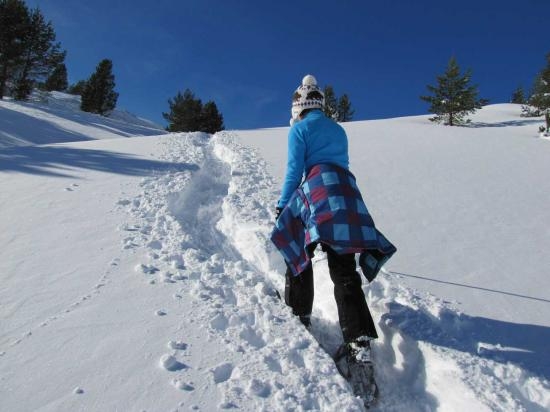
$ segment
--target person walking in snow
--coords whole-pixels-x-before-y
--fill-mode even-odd
[[[374,223],[363,201],[354,176],[349,170],[348,138],[343,128],[323,113],[324,97],[313,75],[306,75],[294,93],[291,111],[291,127],[288,137],[288,162],[281,195],[276,208],[276,223],[271,239],[282,254],[287,264],[285,294],[285,301],[306,327],[310,327],[314,293],[313,272],[311,258],[318,243],[326,253],[330,276],[334,284],[334,290],[340,325],[347,353],[354,359],[365,360],[370,356],[370,340],[378,337],[374,322],[366,302],[361,279],[356,267],[355,253],[361,253],[360,263],[366,275],[372,279],[385,261],[396,251],[395,247],[375,228]]]

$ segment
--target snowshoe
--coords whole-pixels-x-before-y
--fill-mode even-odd
[[[338,350],[334,358],[337,367],[340,373],[351,385],[354,395],[360,398],[363,402],[366,408],[373,406],[377,399],[379,391],[374,376],[374,367],[371,356],[370,338],[366,337],[361,337],[353,342],[342,345]]]

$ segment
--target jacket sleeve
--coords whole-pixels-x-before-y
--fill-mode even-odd
[[[283,185],[280,199],[278,203],[278,207],[284,208],[294,191],[297,189],[301,182],[304,173],[305,163],[305,142],[299,129],[295,126],[290,129],[288,137],[288,149],[286,173]]]

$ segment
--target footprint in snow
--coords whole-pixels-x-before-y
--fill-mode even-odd
[[[258,333],[249,326],[245,326],[241,331],[239,335],[242,339],[249,343],[252,346],[258,349],[259,349],[265,346],[266,344],[262,337],[258,335]]]
[[[148,247],[155,250],[161,250],[163,246],[161,242],[157,240],[153,240],[147,244],[147,248]]]
[[[195,390],[193,382],[186,382],[179,378],[176,378],[171,381],[172,385],[178,389],[187,391],[191,391]]]
[[[288,359],[300,368],[304,368],[305,366],[305,362],[303,356],[296,349],[292,349],[289,354]]]
[[[177,371],[183,369],[188,367],[184,364],[178,361],[174,356],[168,354],[164,354],[161,358],[159,362],[160,366],[166,370],[171,371]]]
[[[210,327],[216,330],[222,331],[227,329],[228,324],[228,320],[227,319],[223,313],[217,313],[210,321]]]
[[[145,274],[153,274],[159,271],[159,269],[151,265],[138,264],[135,268],[135,271],[144,273]]]
[[[264,356],[264,362],[272,372],[282,373],[282,369],[281,365],[278,360],[274,357],[270,356],[266,356],[265,358]]]
[[[139,227],[125,227],[121,230],[125,231],[130,232],[138,232],[140,231]]]
[[[68,191],[74,191],[74,189],[79,187],[79,185],[77,184],[73,184],[69,187],[67,187],[63,190]]]
[[[217,384],[222,383],[230,379],[233,371],[233,365],[230,363],[223,363],[210,370],[213,374],[214,382]]]
[[[123,241],[123,248],[124,250],[133,249],[139,246],[139,245],[133,242],[133,238],[128,241]]]
[[[162,275],[162,282],[167,283],[177,283],[173,274],[169,272],[164,272]]]
[[[189,277],[183,274],[178,272],[178,273],[175,274],[171,276],[171,279],[174,281],[178,281],[185,280],[189,279],[187,278]]]
[[[169,341],[167,346],[171,349],[176,350],[186,350],[188,345],[185,343],[181,341]]]
[[[248,387],[249,392],[259,397],[267,398],[271,393],[271,387],[269,383],[263,382],[257,379],[252,379],[249,384]]]

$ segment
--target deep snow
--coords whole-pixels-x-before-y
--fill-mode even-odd
[[[325,259],[320,251],[314,261],[316,289],[312,337],[273,294],[283,285],[281,259],[268,240],[284,168],[287,128],[219,133],[213,137],[201,133],[108,139],[40,146],[13,147],[13,141],[1,134],[0,167],[0,410],[27,411],[127,410],[131,411],[214,410],[236,408],[243,410],[363,410],[344,380],[339,376],[330,357],[341,339]],[[549,142],[536,138],[537,120],[520,118],[516,105],[486,106],[475,118],[473,127],[452,129],[430,124],[425,116],[345,124],[350,138],[352,168],[379,227],[400,249],[375,282],[364,287],[381,334],[373,349],[382,396],[376,410],[505,411],[541,411],[550,409],[550,322],[547,317],[550,232]],[[25,123],[13,118],[13,113],[29,109],[29,104],[0,109],[0,121],[9,120],[10,134],[31,144],[35,126],[47,121],[48,112],[36,101]],[[48,136],[53,142],[66,141],[65,120],[82,115],[58,96],[53,96],[57,120]],[[95,132],[113,121],[94,116],[82,120],[79,141],[105,137]],[[124,119],[117,130],[132,130],[131,120]]]

